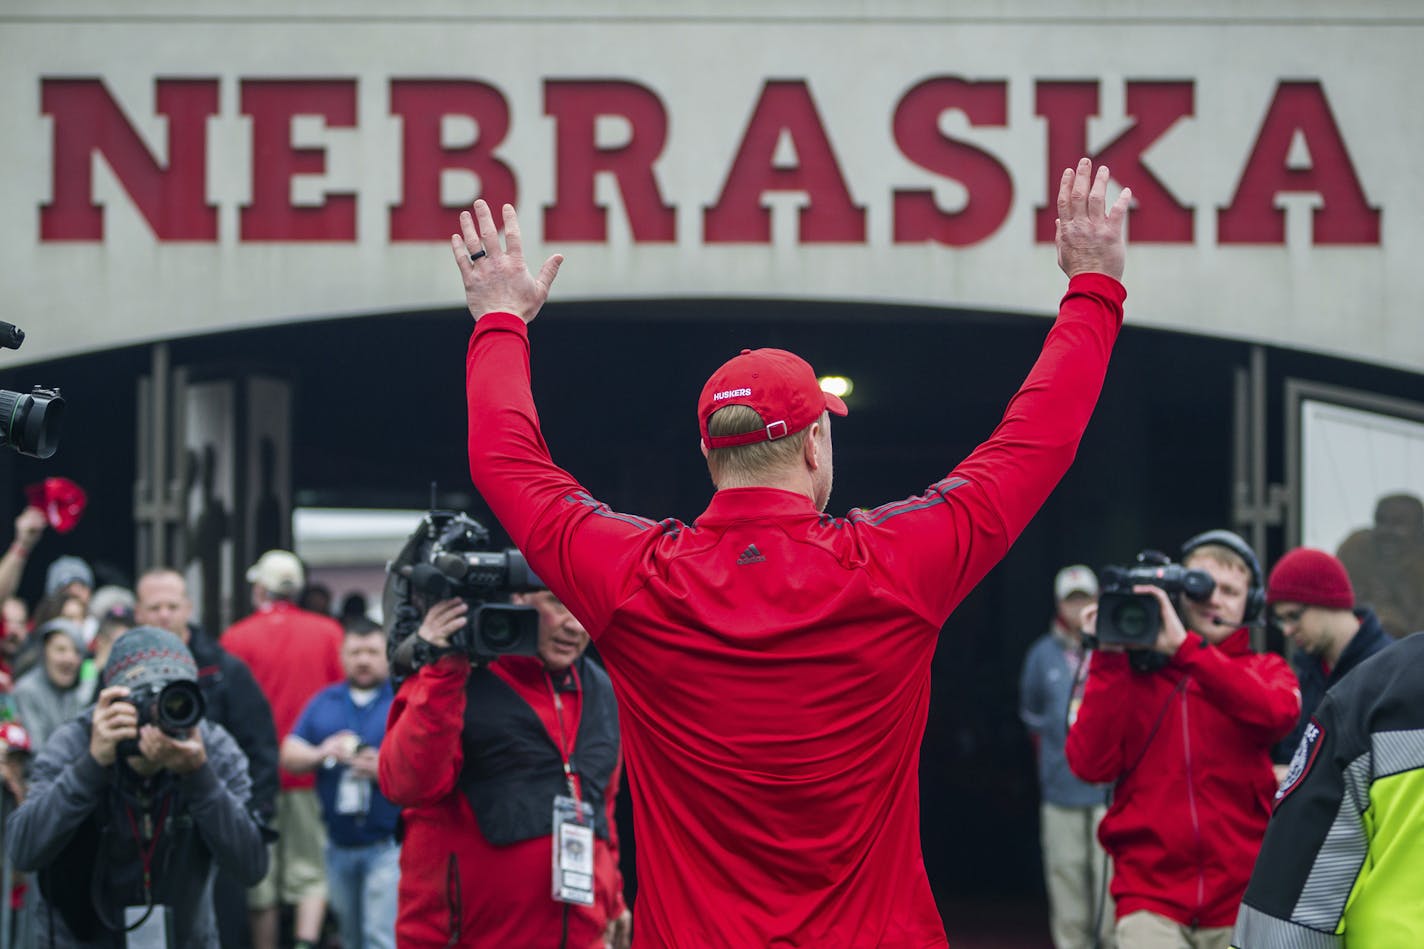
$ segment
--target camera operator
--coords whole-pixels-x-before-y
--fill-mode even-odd
[[[431,605],[417,635],[442,655],[405,681],[395,699],[379,762],[380,788],[390,800],[405,807],[397,931],[401,947],[482,947],[531,946],[579,949],[627,948],[631,937],[631,916],[623,898],[614,813],[621,763],[617,710],[607,672],[583,655],[590,637],[554,594],[544,590],[512,597],[538,611],[538,656],[502,656],[487,665],[474,664],[461,652],[449,652],[452,636],[468,624],[468,604],[456,598]],[[560,854],[576,842],[592,847],[590,906],[552,897],[555,822],[562,841],[571,797],[592,831],[565,841]]]
[[[1121,948],[1224,949],[1270,814],[1274,785],[1270,748],[1294,726],[1301,705],[1295,678],[1280,656],[1251,652],[1247,625],[1259,618],[1265,596],[1259,563],[1244,539],[1219,529],[1192,538],[1182,548],[1183,567],[1206,572],[1216,585],[1202,601],[1181,595],[1176,606],[1158,585],[1134,585],[1133,593],[1153,597],[1161,615],[1160,632],[1148,651],[1137,650],[1132,660],[1118,647],[1105,646],[1091,664],[1082,705],[1065,743],[1069,766],[1084,781],[1115,783],[1112,802],[1098,833],[1112,859],[1117,943]]]
[[[214,866],[222,866],[251,884],[265,873],[267,857],[258,825],[247,808],[251,787],[245,757],[226,731],[201,719],[196,665],[188,649],[173,633],[141,626],[117,639],[103,673],[104,688],[95,707],[58,729],[35,761],[25,803],[9,818],[5,845],[16,869],[39,872],[41,945],[61,947],[117,947],[137,945],[214,949],[219,945],[210,898]],[[186,729],[174,723],[197,720]]]

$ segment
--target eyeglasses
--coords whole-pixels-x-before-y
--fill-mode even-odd
[[[1304,613],[1309,607],[1299,607],[1294,609],[1274,611],[1272,619],[1276,625],[1282,627],[1294,625],[1300,621]]]

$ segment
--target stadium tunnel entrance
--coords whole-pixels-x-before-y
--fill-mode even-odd
[[[1037,355],[1050,322],[1034,316],[867,304],[754,300],[550,303],[532,329],[533,389],[551,454],[597,497],[622,511],[695,520],[711,494],[695,423],[696,394],[712,369],[744,347],[779,346],[803,354],[819,372],[853,379],[849,417],[836,420],[834,513],[918,494],[988,437]],[[1066,563],[1124,563],[1145,546],[1173,552],[1180,540],[1205,528],[1232,525],[1235,374],[1251,361],[1251,344],[1129,326],[1120,338],[1102,397],[1073,468],[1010,552],[949,619],[934,661],[932,706],[921,761],[924,856],[933,886],[943,897],[1036,898],[1043,888],[1037,850],[1037,794],[1031,747],[1017,717],[1017,677],[1024,652],[1051,620],[1053,572]],[[289,539],[291,507],[425,508],[435,481],[441,505],[467,509],[504,539],[469,483],[465,452],[464,360],[471,321],[460,309],[330,319],[170,340],[165,359],[188,386],[229,383],[233,425],[210,434],[236,443],[271,420],[244,403],[242,380],[273,380],[281,386],[279,444],[280,539]],[[41,593],[44,563],[65,552],[93,562],[101,582],[129,583],[148,563],[140,535],[156,501],[146,461],[154,452],[148,425],[155,347],[143,345],[8,370],[0,385],[22,390],[37,382],[61,386],[69,404],[60,452],[47,463],[0,453],[0,488],[18,513],[26,485],[53,474],[73,478],[90,493],[89,510],[72,535],[45,534],[20,591],[32,601]],[[232,469],[224,517],[207,517],[191,500],[206,477],[175,460],[162,487],[172,525],[169,552],[212,543],[227,590],[225,602],[199,604],[227,619],[246,611],[242,571],[260,551],[251,473],[266,465],[248,439]],[[1284,379],[1306,377],[1404,399],[1417,390],[1417,374],[1268,347],[1268,417],[1279,419]],[[1281,432],[1269,432],[1267,453],[1276,469],[1284,464]],[[1281,551],[1281,534],[1273,527],[1271,555]],[[624,855],[630,883],[634,841]]]

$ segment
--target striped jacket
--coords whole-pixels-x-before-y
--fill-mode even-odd
[[[1284,782],[1237,921],[1233,945],[1237,949],[1322,949],[1349,946],[1371,949],[1417,949],[1424,944],[1424,740],[1424,633],[1416,633],[1366,661],[1328,692],[1305,731]]]

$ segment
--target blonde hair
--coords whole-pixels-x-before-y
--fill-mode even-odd
[[[1222,565],[1236,568],[1252,577],[1251,567],[1241,555],[1227,546],[1219,544],[1205,544],[1191,550],[1189,554],[1184,558],[1184,562],[1190,561],[1198,557],[1205,557],[1213,560]]]
[[[777,439],[730,447],[708,448],[707,463],[714,483],[719,485],[726,481],[736,483],[760,480],[771,472],[792,465],[801,455],[810,425],[801,430]],[[747,406],[734,404],[723,407],[712,414],[708,422],[708,434],[713,437],[743,434],[763,429],[766,423],[756,411]]]

